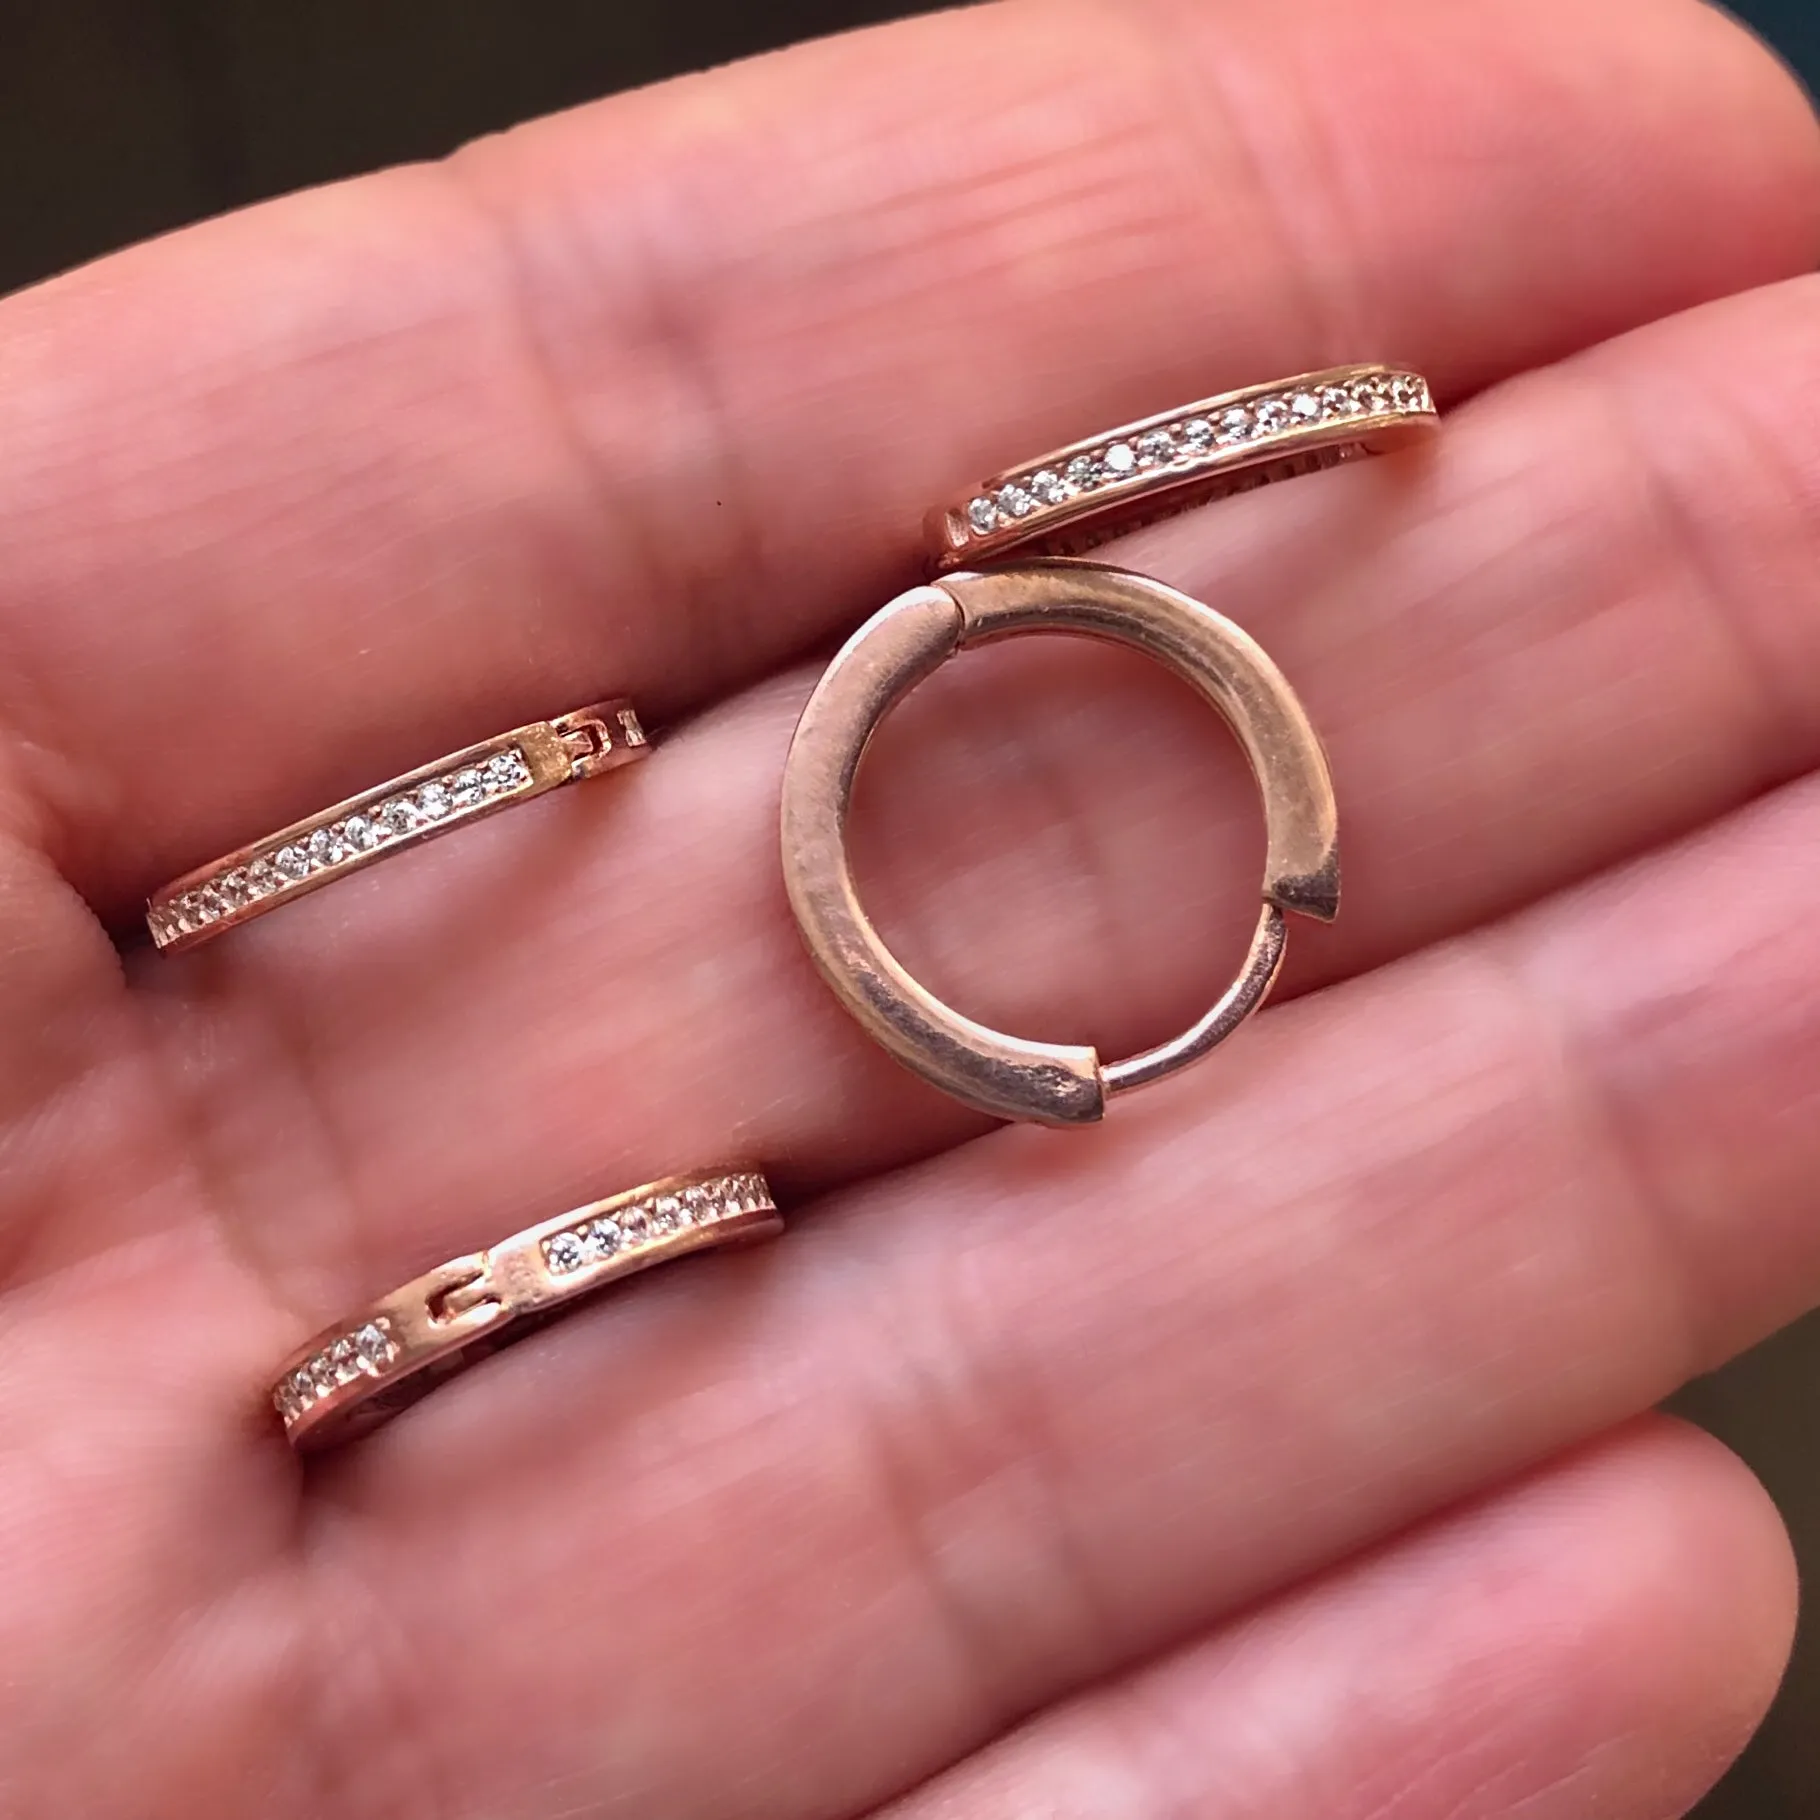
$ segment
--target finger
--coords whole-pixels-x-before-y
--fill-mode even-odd
[[[1785,1532],[1768,1499],[1732,1457],[1693,1431],[1651,1421],[1321,1579],[1165,1661],[1047,1714],[884,1812],[893,1820],[968,1820],[1040,1814],[1047,1820],[1160,1820],[1189,1813],[1206,1820],[1429,1820],[1678,1820],[1740,1749],[1771,1701],[1787,1654],[1796,1597]]]
[[[1811,332],[1813,281],[1697,311],[1482,399],[1413,483],[1366,468],[1263,494],[1156,535],[1142,564],[1237,612],[1281,658],[1327,740],[1341,792],[1348,899],[1336,929],[1293,936],[1288,991],[1331,982],[1489,917],[1724,811],[1820,758],[1820,635],[1809,607],[1819,438],[1784,400],[1820,378]],[[806,677],[717,712],[620,789],[583,792],[339,888],[155,978],[168,1016],[166,1077],[191,1089],[231,1222],[291,1298],[323,1320],[426,1265],[624,1181],[745,1149],[799,1194],[957,1142],[983,1124],[902,1072],[842,1016],[803,958],[778,885],[775,782]],[[953,666],[915,695],[880,735],[858,833],[865,898],[916,975],[998,1027],[1129,1053],[1182,1027],[1219,992],[1253,920],[1259,870],[1256,795],[1213,715],[1147,666],[1054,640]],[[1772,415],[1789,457],[1774,475],[1747,454]],[[1355,523],[1376,527],[1361,557]]]
[[[651,1807],[715,1813],[762,1787],[781,1814],[838,1811],[958,1758],[1023,1715],[1149,1656],[1521,1466],[1633,1416],[1816,1298],[1820,1263],[1812,1184],[1820,1167],[1820,938],[1801,911],[1820,885],[1820,784],[1808,781],[1622,876],[1273,1013],[1246,1043],[1083,1134],[1011,1129],[832,1199],[768,1254],[624,1299],[610,1320],[576,1319],[448,1387],[319,1480],[312,1554],[324,1602],[389,1589],[391,1622],[426,1663],[454,1662],[479,1613],[447,1604],[449,1563],[485,1559],[496,1669],[512,1692],[507,1727],[556,1711],[537,1749],[562,1753],[577,1805],[604,1787],[639,1787]],[[602,1734],[561,1690],[623,1683],[637,1663],[637,1696]],[[463,1667],[418,1692],[430,1711],[496,1698]],[[676,1726],[708,1705],[722,1722],[715,1762],[694,1762]],[[610,1542],[593,1552],[562,1541],[577,1510]],[[783,1613],[790,1646],[776,1674],[753,1681],[754,1652],[770,1666]],[[699,1584],[700,1563],[731,1547],[738,1570]]]
[[[162,878],[383,776],[522,720],[625,688],[664,714],[701,701],[847,624],[905,571],[922,508],[962,477],[1090,424],[1229,382],[1379,351],[1419,360],[1454,394],[1683,304],[1812,267],[1820,145],[1794,85],[1740,32],[1700,5],[1394,1],[1383,7],[1075,3],[947,14],[604,104],[475,148],[443,171],[410,170],[280,203],[145,248],[0,307],[0,722],[66,871],[114,917]]]

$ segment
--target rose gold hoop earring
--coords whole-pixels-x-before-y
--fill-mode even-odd
[[[1408,446],[1431,436],[1440,424],[1428,383],[1417,373],[1377,363],[1334,368],[1223,394],[1128,424],[1019,464],[929,512],[925,525],[932,571],[997,564],[1020,552],[1072,556],[1147,522],[1275,481]]]
[[[841,1003],[880,1044],[924,1079],[982,1111],[1009,1119],[1071,1125],[1100,1119],[1108,1096],[1161,1079],[1211,1050],[1257,1009],[1275,979],[1285,949],[1285,910],[1331,921],[1339,906],[1338,816],[1319,741],[1280,671],[1242,629],[1161,583],[1097,565],[1052,562],[953,577],[899,596],[863,626],[825,672],[799,724],[786,764],[782,821],[783,862],[788,896],[811,955]],[[1033,1043],[991,1030],[957,1013],[914,980],[888,950],[859,903],[845,841],[854,785],[866,746],[889,708],[952,655],[992,639],[1043,631],[1083,634],[1133,646],[1180,674],[1224,716],[1241,742],[1262,790],[1269,839],[1260,917],[1243,970],[1219,1003],[1187,1033],[1144,1055],[1103,1068],[1094,1048]]]
[[[575,1301],[639,1271],[698,1251],[762,1240],[783,1229],[766,1179],[754,1170],[720,1169],[672,1176],[595,1202],[429,1271],[305,1343],[285,1362],[271,1390],[271,1401],[293,1446],[303,1452],[351,1439],[384,1421],[504,1344],[527,1336]]]
[[[1330,922],[1339,912],[1340,873],[1335,796],[1321,743],[1286,679],[1254,639],[1210,608],[1151,579],[1067,556],[1147,521],[1239,490],[1409,444],[1438,425],[1428,384],[1415,374],[1376,365],[1341,368],[1225,395],[1117,429],[1007,471],[968,498],[937,509],[928,519],[935,583],[897,597],[864,625],[835,658],[808,702],[786,760],[781,823],[783,869],[790,902],[812,958],[844,1008],[892,1055],[926,1080],[976,1109],[1008,1119],[1068,1126],[1100,1120],[1109,1097],[1160,1080],[1203,1056],[1238,1029],[1267,997],[1285,956],[1287,913]],[[1093,1047],[1034,1043],[986,1028],[949,1007],[911,977],[885,946],[858,899],[846,843],[854,786],[868,743],[889,709],[951,656],[984,642],[1043,631],[1089,636],[1133,647],[1179,674],[1223,716],[1243,746],[1262,794],[1268,840],[1259,918],[1242,970],[1216,1005],[1182,1035],[1137,1057],[1104,1066]],[[999,562],[1035,549],[1051,559],[950,574],[961,563]]]
[[[602,774],[647,755],[648,741],[630,701],[615,699],[519,728],[451,754],[294,824],[179,878],[152,895],[145,916],[155,947],[167,953],[194,947],[385,858],[564,785]]]

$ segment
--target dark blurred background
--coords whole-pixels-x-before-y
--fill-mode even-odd
[[[906,0],[282,0],[0,0],[0,291],[12,289],[126,242],[272,194],[395,161],[438,154],[481,132],[607,92],[828,31],[931,8]],[[1809,1582],[1820,1582],[1820,1316],[1684,1394],[1680,1408],[1730,1441],[1764,1478],[1795,1531]],[[1701,1820],[1813,1820],[1820,1815],[1820,1613],[1808,1623],[1782,1703],[1747,1758],[1700,1812]],[[1820,88],[1820,0],[1749,0],[1737,9]]]

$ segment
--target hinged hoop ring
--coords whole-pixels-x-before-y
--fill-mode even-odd
[[[923,1078],[971,1106],[1005,1119],[1063,1125],[1096,1122],[1112,1095],[1162,1079],[1204,1055],[1236,1030],[1265,1001],[1286,948],[1286,911],[1331,922],[1339,908],[1337,813],[1328,767],[1315,731],[1281,671],[1245,631],[1201,603],[1146,577],[1086,562],[1058,559],[987,572],[957,574],[898,596],[861,627],[831,663],[804,710],[786,762],[781,822],[783,866],[789,899],[810,954],[841,1003],[885,1049]],[[1182,1036],[1136,1057],[1103,1067],[1093,1047],[1032,1042],[1005,1035],[962,1016],[915,981],[887,949],[858,900],[846,840],[855,781],[869,741],[891,707],[951,656],[994,639],[1041,632],[1083,635],[1126,645],[1158,661],[1191,684],[1228,721],[1263,793],[1268,852],[1257,927],[1240,974],[1214,1008]]]

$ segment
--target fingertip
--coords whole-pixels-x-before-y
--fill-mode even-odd
[[[1681,1814],[1715,1784],[1749,1741],[1774,1701],[1790,1656],[1798,1601],[1796,1568],[1786,1528],[1767,1493],[1741,1460],[1713,1437],[1677,1419],[1652,1414],[1550,1468],[1491,1511],[1496,1521],[1530,1528],[1518,1556],[1545,1549],[1551,1563],[1527,1590],[1498,1589],[1504,1634],[1519,1640],[1516,1679],[1536,1687],[1535,1711],[1555,1705],[1554,1724],[1538,1730],[1541,1756],[1570,1764],[1581,1793],[1597,1788],[1623,1813]]]
[[[1820,114],[1802,80],[1776,50],[1743,21],[1709,0],[1677,0],[1688,68],[1694,80],[1688,98],[1699,111],[1679,124],[1701,155],[1714,160],[1715,176],[1730,184],[1735,232],[1755,237],[1768,264],[1763,281],[1804,274],[1820,263]],[[1655,0],[1636,8],[1648,20],[1662,11]]]
[[[1641,1469],[1649,1499],[1637,1511],[1636,1606],[1672,1621],[1675,1647],[1658,1655],[1657,1710],[1693,1751],[1704,1742],[1716,1773],[1733,1759],[1757,1729],[1776,1697],[1790,1657],[1799,1605],[1798,1568],[1785,1522],[1767,1491],[1745,1463],[1718,1439],[1679,1419],[1655,1415],[1639,1426],[1632,1470]]]

